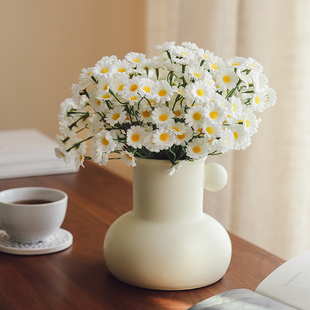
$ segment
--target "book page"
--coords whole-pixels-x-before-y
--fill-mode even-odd
[[[256,292],[296,308],[303,310],[310,310],[310,251],[308,251],[288,261],[279,267],[261,282],[261,284],[257,287]]]
[[[228,291],[212,297],[201,302],[188,309],[189,310],[205,310],[209,309],[216,310],[262,310],[266,309],[273,310],[297,310],[294,308],[290,307],[271,299],[246,289],[237,289],[235,290]]]

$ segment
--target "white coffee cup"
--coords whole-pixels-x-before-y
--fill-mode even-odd
[[[62,191],[56,189],[41,187],[23,187],[5,190],[0,192],[0,229],[4,230],[10,237],[16,241],[24,243],[36,243],[40,241],[44,241],[53,235],[61,226],[65,217],[68,199],[67,194]]]

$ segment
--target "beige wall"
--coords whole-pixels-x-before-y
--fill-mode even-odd
[[[36,128],[53,138],[58,132],[58,122],[57,117],[60,104],[64,99],[71,96],[71,85],[77,82],[79,74],[82,68],[93,66],[102,56],[113,55],[123,58],[126,53],[132,51],[145,53],[145,0],[107,0],[103,1],[97,0],[86,1],[78,0],[55,0],[51,1],[33,0],[21,0],[7,1],[1,0],[0,37],[1,72],[0,79],[1,99],[0,130],[27,128]],[[122,171],[127,168],[117,162],[115,169]],[[115,167],[115,161],[108,166]]]

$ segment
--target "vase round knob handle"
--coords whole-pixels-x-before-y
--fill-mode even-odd
[[[215,192],[221,190],[226,184],[228,179],[228,175],[226,169],[221,165],[217,163],[207,163],[205,166],[205,173],[204,188],[209,191]]]

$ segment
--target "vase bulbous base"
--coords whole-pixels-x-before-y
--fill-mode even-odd
[[[223,277],[230,263],[232,250],[230,238],[227,232],[222,225],[209,215],[202,213],[200,217],[194,220],[170,222],[152,222],[136,217],[131,210],[119,218],[111,225],[105,237],[104,246],[104,253],[105,261],[110,272],[118,279],[125,283],[144,288],[160,290],[184,290],[197,288],[213,284]]]

